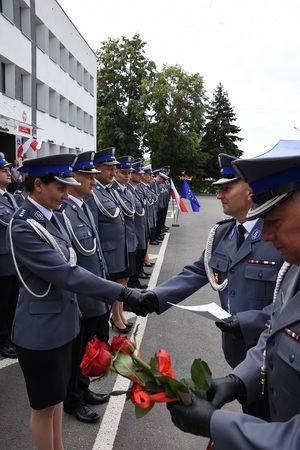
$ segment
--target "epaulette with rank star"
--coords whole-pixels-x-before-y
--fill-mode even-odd
[[[58,209],[57,209],[54,211],[62,212],[66,209],[67,205],[67,203],[63,202]]]
[[[27,219],[30,215],[28,210],[24,208],[20,208],[14,215],[14,218],[17,219],[27,220]]]

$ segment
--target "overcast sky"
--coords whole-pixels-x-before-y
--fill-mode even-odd
[[[119,38],[123,36],[130,40],[137,32],[145,43],[146,57],[154,61],[159,71],[164,64],[173,65],[178,64],[189,73],[199,73],[204,79],[204,86],[207,94],[210,98],[218,83],[222,83],[237,117],[236,124],[242,129],[239,136],[244,139],[239,145],[244,152],[243,157],[252,157],[265,151],[282,139],[300,139],[300,123],[300,0],[135,0],[58,0],[61,6],[93,50],[100,48],[101,42],[111,38]]]

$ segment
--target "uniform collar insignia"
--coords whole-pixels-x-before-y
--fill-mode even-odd
[[[259,229],[254,229],[251,233],[251,240],[256,240],[260,238],[261,234],[261,230]]]
[[[38,221],[44,221],[45,219],[45,218],[42,212],[40,211],[36,211],[34,214],[35,219]]]

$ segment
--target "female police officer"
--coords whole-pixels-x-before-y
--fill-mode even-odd
[[[144,314],[144,310],[138,306],[140,294],[113,282],[103,279],[76,265],[76,258],[67,234],[53,216],[53,210],[58,208],[67,197],[67,185],[78,184],[72,176],[72,166],[76,160],[76,156],[67,154],[44,157],[23,162],[28,170],[26,181],[26,189],[30,194],[11,221],[8,234],[9,246],[21,284],[19,297],[12,332],[12,340],[16,347],[18,358],[24,375],[32,412],[31,421],[31,430],[38,450],[63,450],[61,427],[62,421],[62,405],[71,371],[71,358],[72,342],[79,331],[79,322],[80,314],[75,293],[88,295],[111,305],[117,299],[125,302],[138,314]]]

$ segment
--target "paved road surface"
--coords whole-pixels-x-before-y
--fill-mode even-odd
[[[146,417],[136,420],[133,405],[125,400],[124,396],[111,398],[109,404],[93,407],[102,417],[101,424],[83,424],[66,414],[63,418],[63,429],[65,450],[205,450],[208,440],[180,432],[172,423],[165,405],[156,405]],[[188,312],[181,311],[174,307],[159,316],[154,314],[144,318],[131,318],[140,324],[138,337],[141,356],[148,361],[159,348],[165,348],[171,356],[173,370],[177,378],[190,377],[190,366],[195,358],[200,357],[208,363],[215,377],[227,374],[229,370],[221,350],[220,332],[213,322]],[[179,227],[173,227],[172,206],[171,202],[167,223],[170,229],[161,245],[150,247],[151,256],[156,263],[152,271],[149,288],[153,287],[179,272],[183,266],[198,259],[205,245],[208,232],[217,220],[225,218],[218,200],[209,196],[197,196],[202,208],[199,213],[180,213],[178,219]],[[5,359],[0,356],[0,450],[34,450],[29,428],[30,412],[23,378],[18,362],[14,360]],[[114,389],[127,389],[127,381],[113,375],[104,381],[91,384],[95,392],[108,392]],[[191,305],[203,304],[218,300],[218,296],[208,285],[188,299],[182,304]],[[240,410],[240,406],[235,402],[225,408],[233,410]],[[185,200],[187,207],[191,211],[189,202]]]

